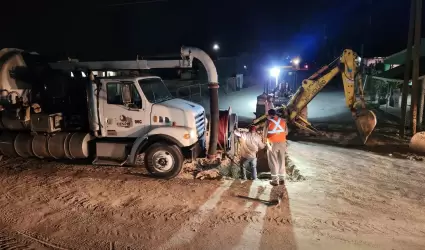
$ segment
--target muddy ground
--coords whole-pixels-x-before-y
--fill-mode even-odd
[[[44,160],[3,159],[0,164],[0,249],[280,249],[312,249],[425,249],[425,163],[422,157],[409,152],[406,142],[397,138],[395,124],[380,118],[380,123],[366,146],[355,145],[350,140],[355,138],[355,129],[346,126],[340,116],[322,117],[338,107],[313,104],[311,114],[316,115],[310,119],[322,130],[326,132],[326,137],[295,137],[289,142],[288,153],[305,180],[301,181],[289,181],[283,186],[274,188],[266,181],[243,181],[230,179],[212,180],[194,179],[191,171],[184,171],[177,178],[168,181],[151,179],[143,168],[119,167],[97,167],[81,164],[74,165]],[[278,195],[284,195],[279,206],[272,202]],[[257,91],[253,91],[251,100],[254,104]],[[313,109],[328,109],[320,113]],[[326,124],[318,124],[320,120],[327,120]],[[252,110],[247,110],[246,116],[252,114]],[[315,100],[320,104],[320,95]],[[324,95],[326,100],[332,95]]]
[[[96,167],[37,160],[3,159],[0,169],[0,215],[0,248],[5,249],[425,249],[425,184],[425,162],[396,157],[386,154],[379,154],[362,149],[331,146],[309,142],[290,142],[288,148],[290,156],[307,180],[299,182],[287,182],[285,187],[272,188],[267,181],[254,181],[224,180],[218,181],[198,180],[182,175],[173,180],[165,181],[150,178],[143,169],[124,167]],[[284,195],[280,205],[271,204],[277,192]]]

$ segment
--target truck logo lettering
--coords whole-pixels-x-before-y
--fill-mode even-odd
[[[116,136],[117,134],[118,133],[114,130],[107,130],[107,135]]]
[[[127,128],[132,127],[132,119],[129,117],[123,116],[125,115],[120,115],[119,120],[121,121],[117,122],[117,124],[118,127],[122,127]]]
[[[142,120],[135,120],[135,124],[142,124]]]

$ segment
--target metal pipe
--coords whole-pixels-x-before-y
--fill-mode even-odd
[[[411,0],[410,17],[409,24],[408,39],[406,52],[405,63],[404,81],[402,90],[401,113],[401,117],[400,130],[399,134],[402,139],[405,135],[406,117],[408,90],[408,85],[410,77],[411,68],[412,62],[411,63],[412,57],[412,50],[414,30],[415,12],[415,6],[416,0]]]
[[[207,53],[198,48],[190,47],[182,47],[181,50],[181,55],[187,57],[193,56],[193,57],[198,59],[203,65],[205,68],[207,72],[208,78],[209,83],[213,82],[218,84],[218,76],[216,68],[213,61],[212,60]]]
[[[197,59],[202,63],[206,70],[208,77],[208,84],[210,95],[210,136],[209,145],[207,154],[208,158],[215,158],[217,153],[217,149],[219,122],[218,92],[219,85],[218,80],[218,76],[216,68],[212,60],[208,54],[201,50],[197,48],[189,47],[182,47],[181,52],[182,56],[192,56]]]
[[[418,123],[419,129],[418,133],[419,132],[423,131],[423,117],[424,111],[425,93],[425,77],[422,78],[422,79],[420,95],[419,100],[418,118]]]
[[[413,135],[416,134],[418,128],[417,123],[418,101],[419,93],[418,95],[419,89],[419,63],[421,51],[420,45],[421,37],[421,26],[422,16],[421,18],[422,10],[422,0],[416,0],[416,11],[415,22],[414,49],[413,60],[412,83],[411,105],[412,119],[412,131]]]

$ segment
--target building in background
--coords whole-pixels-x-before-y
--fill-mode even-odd
[[[379,60],[377,60],[375,64],[373,63],[368,64],[369,71],[372,71],[367,80],[365,90],[369,92],[369,96],[373,96],[379,103],[383,110],[398,117],[401,115],[401,90],[404,78],[405,70],[406,49]],[[421,86],[425,86],[425,39],[421,40],[419,78],[419,83]],[[407,110],[410,110],[412,85],[412,79],[409,80],[409,91],[407,101]],[[413,74],[410,71],[410,76]]]

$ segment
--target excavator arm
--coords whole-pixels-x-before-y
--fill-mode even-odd
[[[302,85],[291,98],[287,105],[277,108],[283,110],[286,115],[289,122],[313,134],[317,134],[321,133],[308,122],[307,117],[303,116],[304,110],[313,98],[337,75],[341,73],[343,82],[346,105],[350,110],[355,121],[359,136],[363,143],[365,143],[375,127],[377,122],[375,114],[371,111],[366,109],[360,75],[358,73],[357,60],[357,54],[351,50],[346,49],[341,56],[328,65],[323,67],[318,71],[307,79],[303,80]],[[360,101],[356,100],[355,88],[357,84],[360,94]],[[267,118],[263,116],[255,120],[254,124],[259,124]],[[326,70],[328,72],[323,74]]]

